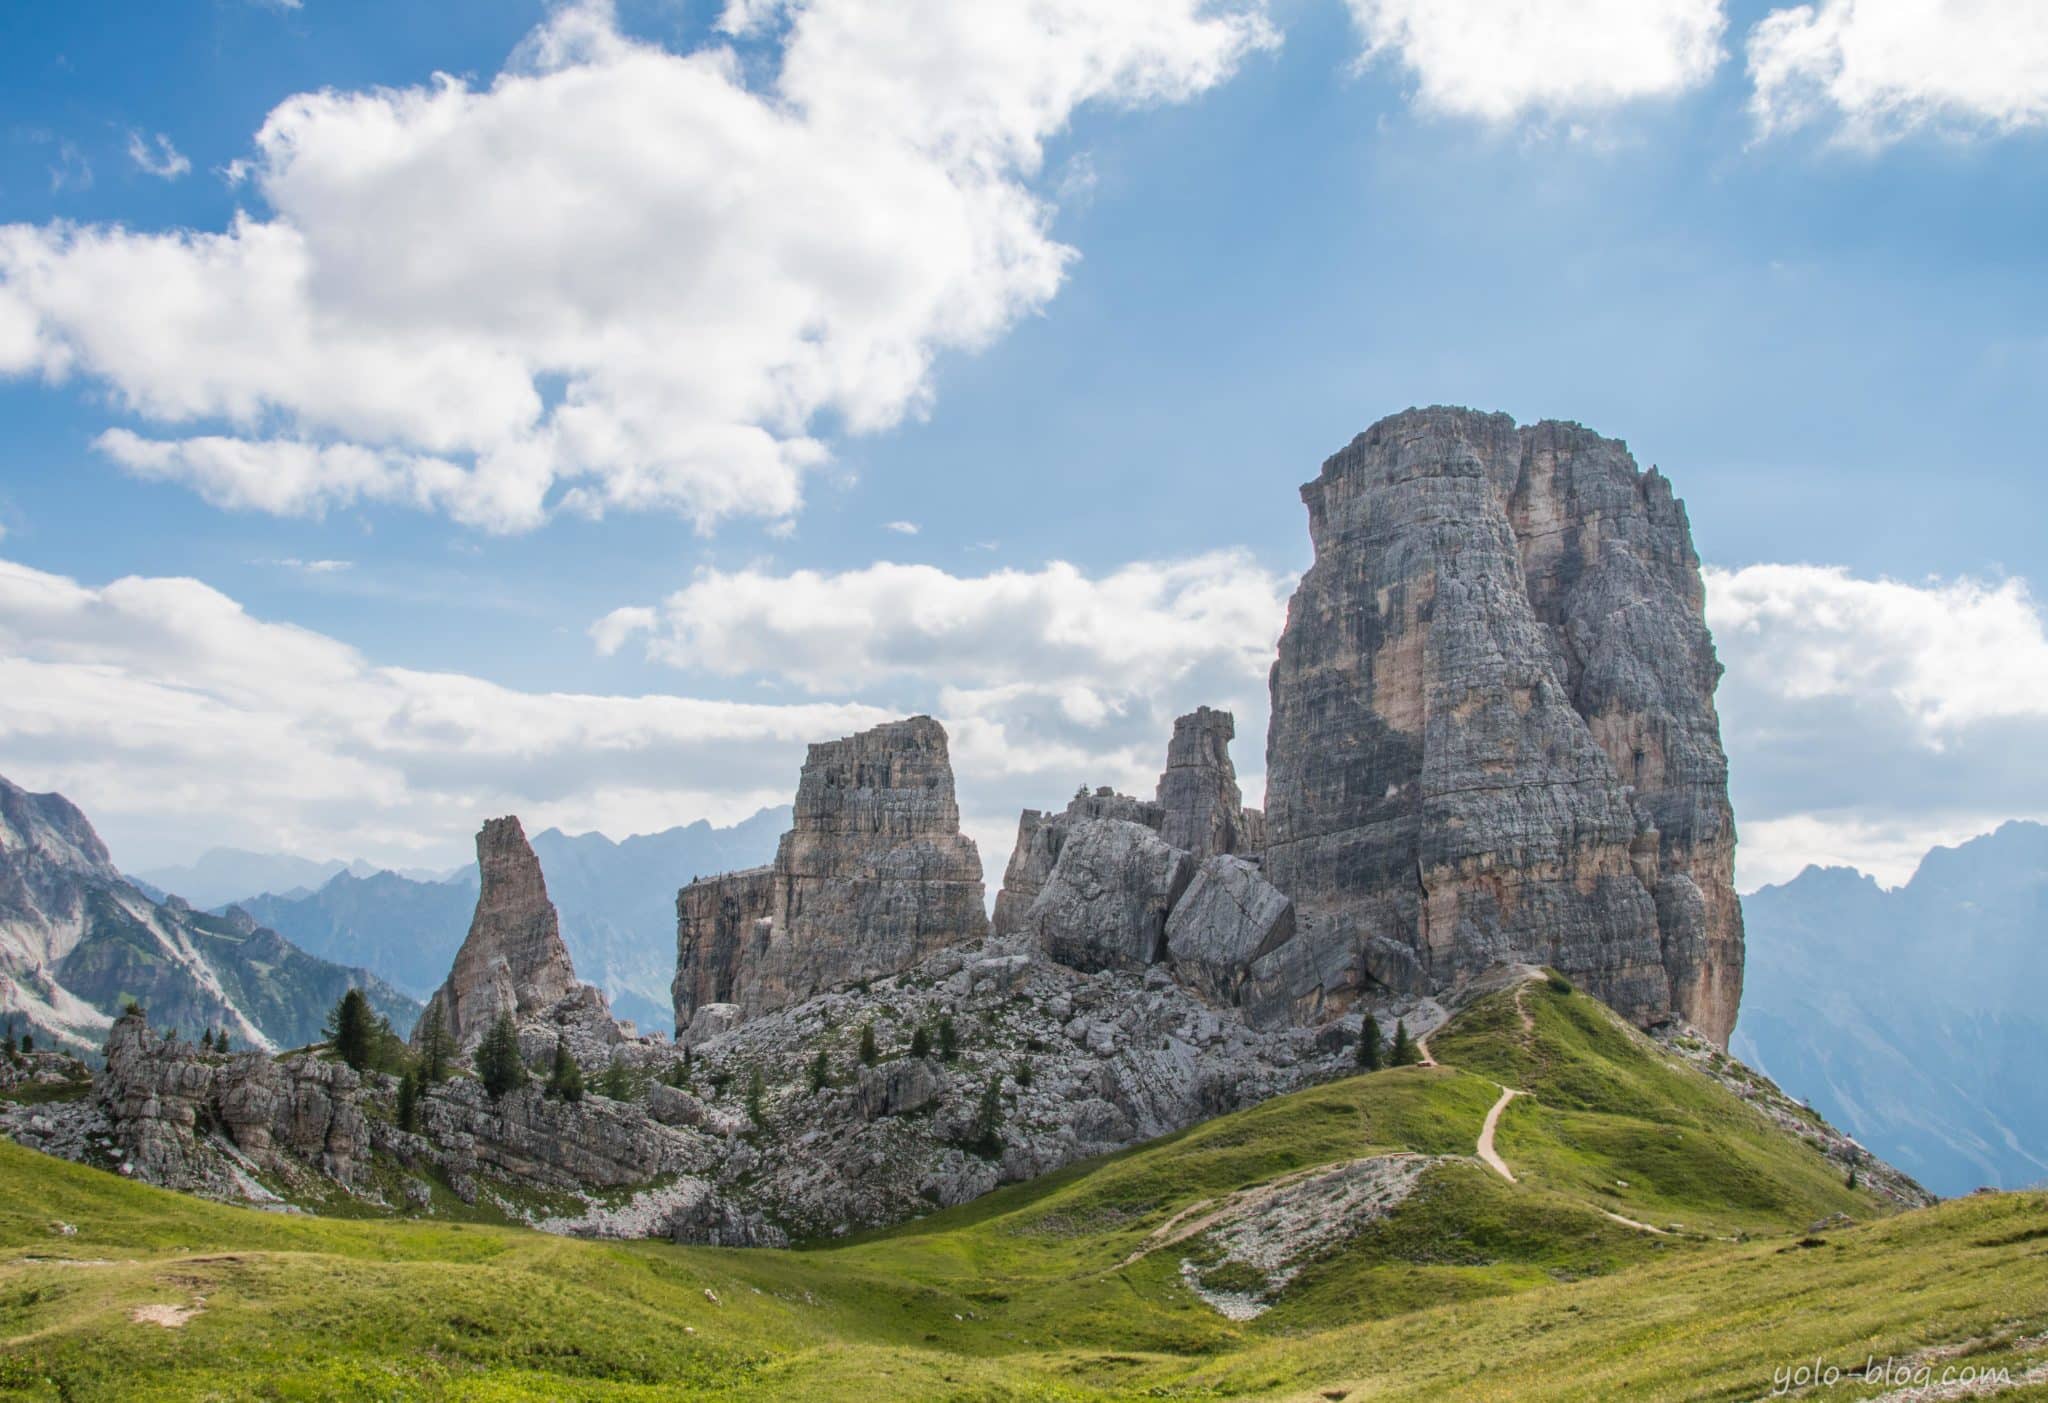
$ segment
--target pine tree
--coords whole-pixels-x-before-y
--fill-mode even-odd
[[[215,1047],[218,1052],[225,1053],[230,1052],[230,1037],[227,1028],[223,1026],[215,1032]]]
[[[632,1079],[623,1061],[613,1059],[599,1076],[598,1092],[613,1101],[626,1102],[634,1099],[635,1090]]]
[[[581,1101],[584,1089],[580,1066],[571,1055],[564,1038],[559,1035],[545,1090],[546,1094],[573,1104]]]
[[[943,1014],[939,1021],[938,1030],[939,1034],[938,1041],[941,1058],[949,1063],[957,1060],[959,1049],[958,1035],[952,1017]]]
[[[478,1074],[488,1094],[495,1099],[526,1084],[528,1077],[520,1050],[516,1028],[509,1013],[501,1013],[478,1045],[475,1062]]]
[[[203,1051],[212,1052],[214,1045],[211,1027],[203,1030],[200,1047]]]
[[[1369,1013],[1364,1018],[1356,1053],[1357,1066],[1366,1071],[1376,1071],[1382,1068],[1384,1062],[1381,1045],[1382,1033],[1375,1017]]]
[[[927,1059],[932,1053],[931,1039],[925,1028],[921,1026],[914,1031],[908,1055],[913,1059]]]
[[[1398,1067],[1416,1065],[1422,1060],[1419,1050],[1405,1029],[1405,1020],[1398,1020],[1392,1051],[1391,1065]]]
[[[442,1007],[438,1000],[428,1008],[418,1035],[419,1049],[418,1062],[421,1079],[430,1086],[446,1080],[453,1051],[452,1043],[447,1031]]]
[[[376,1018],[363,991],[352,987],[344,995],[329,1016],[326,1032],[336,1052],[347,1065],[360,1072],[369,1066],[376,1043]]]
[[[746,1102],[750,1118],[758,1125],[763,1124],[765,1117],[764,1103],[765,1089],[765,1079],[760,1065],[755,1065],[751,1070]]]
[[[418,1079],[414,1071],[408,1069],[401,1076],[397,1091],[396,1118],[400,1129],[410,1133],[418,1129],[418,1100],[419,1088]]]
[[[811,1064],[809,1075],[809,1087],[812,1092],[817,1092],[829,1085],[830,1073],[828,1053],[821,1048],[816,1054]]]
[[[859,1049],[859,1056],[863,1064],[871,1066],[875,1064],[879,1055],[872,1022],[863,1025]]]
[[[1033,1071],[1030,1062],[1026,1060],[1020,1060],[1016,1065],[1013,1072],[1013,1078],[1019,1088],[1030,1088],[1033,1083]]]
[[[1852,1191],[1858,1188],[1858,1175],[1856,1167],[1853,1164],[1848,1170],[1846,1181],[1846,1187]]]
[[[31,1033],[25,1031],[21,1036],[20,1047],[23,1054],[31,1054],[34,1050],[34,1041]]]
[[[1002,1108],[1000,1075],[992,1075],[986,1083],[978,1101],[973,1136],[968,1148],[985,1157],[993,1159],[1001,1154],[1000,1126]]]

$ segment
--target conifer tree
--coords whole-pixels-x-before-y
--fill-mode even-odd
[[[1377,1071],[1385,1064],[1381,1048],[1382,1036],[1376,1017],[1369,1013],[1364,1018],[1356,1053],[1357,1066],[1366,1071]]]
[[[1019,1088],[1030,1088],[1033,1083],[1033,1072],[1031,1064],[1028,1060],[1021,1060],[1016,1064],[1013,1074],[1013,1078]]]
[[[761,1067],[757,1064],[751,1070],[746,1102],[750,1118],[758,1125],[763,1124],[765,1117],[764,1101],[765,1091],[765,1079]]]
[[[830,1075],[829,1056],[822,1047],[816,1054],[811,1064],[809,1075],[809,1085],[812,1092],[820,1091],[829,1083]]]
[[[580,1066],[570,1054],[565,1039],[559,1035],[546,1088],[547,1094],[573,1104],[581,1101],[584,1089]]]
[[[210,1027],[202,1031],[201,1047],[203,1051],[211,1052],[214,1046],[213,1033]]]
[[[412,1132],[418,1129],[418,1097],[419,1089],[418,1078],[413,1070],[407,1069],[400,1078],[397,1093],[396,1116],[398,1125],[401,1130]]]
[[[31,1032],[24,1031],[21,1036],[20,1047],[23,1054],[31,1054],[34,1050],[34,1041]]]
[[[477,1072],[488,1094],[496,1099],[525,1085],[528,1077],[520,1050],[516,1028],[509,1013],[501,1013],[478,1046],[475,1061]]]
[[[987,1158],[994,1158],[1001,1154],[1000,1126],[1002,1108],[1000,1075],[991,1075],[978,1100],[973,1137],[968,1147]]]
[[[932,1054],[931,1039],[925,1028],[921,1026],[914,1031],[908,1055],[914,1059],[926,1059]]]
[[[600,1076],[598,1089],[600,1094],[611,1100],[622,1102],[632,1101],[635,1091],[632,1078],[622,1060],[613,1059]]]
[[[446,1080],[453,1051],[452,1042],[447,1032],[444,1014],[440,1004],[437,1000],[428,1009],[420,1030],[418,1064],[421,1079],[430,1086]]]
[[[958,1035],[952,1018],[950,1014],[941,1016],[938,1027],[938,1043],[940,1055],[946,1062],[953,1062],[957,1060],[959,1049]]]
[[[1398,1020],[1390,1064],[1396,1067],[1415,1065],[1421,1061],[1420,1051],[1407,1032],[1404,1020]]]
[[[326,1031],[335,1051],[348,1066],[359,1072],[369,1066],[376,1042],[376,1018],[363,991],[358,988],[350,988],[330,1013]]]
[[[879,1055],[872,1022],[863,1025],[859,1049],[859,1056],[863,1064],[871,1066],[875,1064]]]

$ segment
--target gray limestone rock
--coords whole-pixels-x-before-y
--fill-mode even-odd
[[[1333,1017],[1375,988],[1417,993],[1453,987],[1486,967],[1519,961],[1555,965],[1641,1024],[1682,1016],[1722,1043],[1734,1022],[1742,960],[1741,914],[1731,885],[1734,832],[1712,695],[1720,671],[1703,620],[1701,577],[1682,508],[1658,472],[1640,473],[1623,445],[1568,423],[1519,428],[1505,416],[1438,408],[1393,415],[1362,434],[1303,488],[1316,559],[1293,599],[1272,677],[1265,875],[1297,903],[1296,936],[1267,955],[1268,1006],[1300,1021]]]
[[[437,1008],[459,1055],[472,1050],[500,1015],[509,1014],[522,1029],[522,1048],[535,1060],[551,1055],[556,1035],[568,1038],[579,1061],[602,1060],[621,1036],[600,990],[578,983],[538,861],[516,816],[488,820],[476,837],[481,886],[472,923],[445,982],[433,996],[414,1034],[415,1042]]]
[[[773,867],[691,884],[678,897],[678,975],[675,987],[676,1028],[687,1031],[696,1008],[707,1002],[734,1002],[750,1017],[852,981],[891,975],[938,950],[982,941],[988,930],[979,854],[961,831],[945,730],[931,717],[919,716],[811,747],[800,778],[792,830],[783,836]]]
[[[1050,959],[1080,970],[1144,968],[1163,957],[1167,916],[1192,878],[1194,863],[1187,852],[1171,846],[1147,826],[1119,819],[1096,819],[1076,825],[1064,843],[1055,866],[1023,919],[1023,928]]]
[[[1158,782],[1157,795],[1163,818],[1159,831],[1165,842],[1191,852],[1198,862],[1215,855],[1254,851],[1228,746],[1234,735],[1233,714],[1204,706],[1177,719],[1169,745],[1166,769]]]
[[[1158,830],[1166,818],[1160,804],[1123,795],[1106,786],[1090,791],[1083,787],[1063,811],[1050,814],[1027,808],[1020,817],[1019,830],[998,896],[991,924],[993,935],[1008,938],[1023,929],[1025,916],[1051,874],[1068,835],[1080,824],[1107,817],[1135,823]]]
[[[1202,862],[1187,890],[1173,908],[1166,924],[1166,952],[1177,978],[1213,1002],[1224,1005],[1238,1004],[1245,976],[1263,956],[1294,937],[1294,903],[1264,879],[1255,865],[1239,857],[1218,854]]]

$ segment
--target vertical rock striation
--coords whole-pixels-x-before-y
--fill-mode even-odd
[[[896,973],[939,949],[983,940],[988,929],[979,856],[974,843],[961,833],[945,730],[936,720],[921,715],[811,748],[801,773],[792,829],[783,836],[773,867],[693,882],[678,895],[678,973],[674,989],[678,1033],[686,1031],[696,1010],[711,1003],[734,1003],[748,1016],[776,1009],[844,983]]]
[[[424,1029],[438,1006],[447,1032],[460,1052],[473,1049],[501,1014],[509,1014],[521,1025],[556,1019],[559,1014],[606,1044],[619,1039],[600,992],[578,983],[539,864],[516,816],[487,820],[476,838],[481,886],[470,929],[445,982],[431,999],[419,1025]]]
[[[1703,591],[1683,509],[1657,471],[1639,472],[1624,445],[1568,423],[1519,428],[1506,416],[1435,407],[1389,417],[1359,436],[1303,488],[1316,559],[1293,599],[1272,674],[1264,876],[1296,903],[1295,933],[1261,956],[1263,986],[1301,1022],[1335,1015],[1374,986],[1407,992],[1443,989],[1496,962],[1553,964],[1642,1024],[1682,1016],[1722,1043],[1733,1025],[1741,984],[1742,920],[1731,882],[1734,832],[1712,695],[1720,672],[1703,619]]]
[[[1213,856],[1255,850],[1228,748],[1234,736],[1234,718],[1231,713],[1203,706],[1177,719],[1168,749],[1167,766],[1158,783],[1157,798],[1164,815],[1159,834],[1167,843],[1191,853],[1198,863]]]

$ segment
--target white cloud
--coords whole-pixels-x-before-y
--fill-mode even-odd
[[[139,131],[131,129],[128,135],[128,154],[137,167],[149,175],[168,180],[174,180],[190,172],[192,163],[178,151],[167,135],[160,133],[154,135],[153,144]]]
[[[919,535],[920,527],[917,523],[901,520],[886,522],[883,529],[902,535],[911,536]]]
[[[302,573],[315,575],[345,572],[353,568],[353,562],[345,559],[304,559],[285,557],[271,562],[281,567]]]
[[[187,484],[222,506],[302,515],[358,500],[401,503],[495,530],[528,530],[554,511],[669,510],[706,526],[737,515],[785,520],[801,506],[805,477],[828,457],[812,426],[826,416],[855,434],[882,429],[924,409],[936,355],[981,347],[1054,297],[1073,252],[1048,234],[1053,209],[1036,189],[1044,144],[1083,104],[1181,102],[1226,79],[1247,53],[1274,41],[1253,0],[1225,9],[1194,0],[1013,0],[965,7],[941,0],[885,6],[845,0],[733,7],[726,21],[775,52],[764,89],[724,43],[681,54],[623,35],[606,0],[558,8],[487,86],[443,75],[424,87],[298,94],[270,112],[241,171],[270,214],[241,214],[221,233],[62,225],[0,227],[0,373],[90,377],[109,386],[119,407],[180,437],[111,430],[99,446],[124,469]]]
[[[1671,97],[1705,84],[1724,57],[1720,42],[1726,23],[1721,0],[1347,0],[1365,43],[1365,63],[1391,55],[1414,77],[1421,106],[1440,112],[1503,124],[1529,113],[1588,112],[1642,99]]]
[[[981,845],[992,878],[1000,876],[1022,807],[1062,806],[1077,786],[1108,784],[1148,797],[1157,782],[1174,716],[1203,703],[1234,711],[1240,738],[1233,752],[1249,804],[1261,803],[1267,676],[1293,580],[1265,570],[1240,551],[1175,561],[1138,562],[1095,577],[1058,561],[1036,570],[960,576],[933,567],[882,563],[842,573],[704,572],[658,606],[614,611],[591,630],[601,650],[610,651],[639,636],[650,658],[689,672],[761,677],[814,695],[848,693],[875,700],[898,712],[931,711],[948,726],[966,827]]]
[[[1839,120],[1839,135],[1853,145],[1881,145],[1920,127],[2005,131],[2048,124],[2048,9],[2034,0],[1824,0],[1772,12],[1754,28],[1748,41],[1748,67],[1754,86],[1751,109],[1760,131],[1767,135],[1831,115]]]
[[[1927,849],[1988,831],[2007,818],[2048,816],[2048,628],[2025,581],[1935,580],[1920,584],[1858,578],[1835,566],[1763,565],[1708,572],[1708,619],[1727,670],[1719,699],[1740,824],[1740,876],[1744,888],[1788,878],[1809,863],[1855,866],[1885,881],[1903,881]]]
[[[379,666],[332,637],[251,617],[234,601],[194,579],[129,577],[98,587],[0,561],[0,772],[33,788],[64,791],[100,825],[124,863],[183,860],[216,841],[265,850],[358,854],[395,864],[457,860],[480,818],[519,811],[531,827],[648,831],[701,817],[726,823],[790,798],[806,744],[889,719],[878,708],[832,701],[766,705],[671,697],[522,692],[464,675]]]

